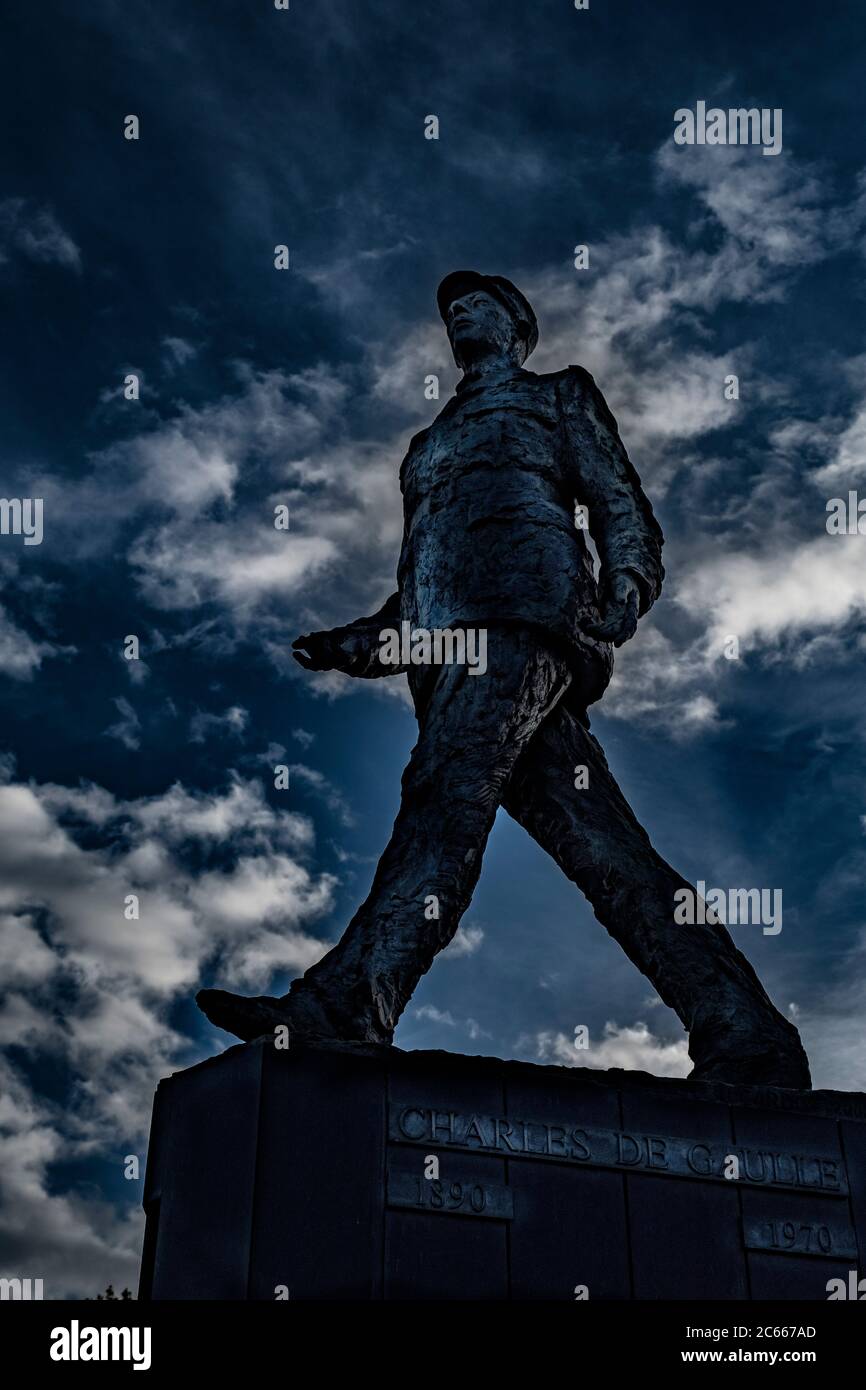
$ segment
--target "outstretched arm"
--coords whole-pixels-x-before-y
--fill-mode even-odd
[[[567,446],[573,468],[576,498],[588,508],[588,529],[598,551],[601,564],[603,619],[589,634],[618,646],[633,637],[639,617],[646,613],[660,592],[664,574],[661,558],[663,535],[620,438],[616,422],[592,376],[582,368],[572,366],[559,389]]]
[[[380,632],[386,628],[400,628],[400,606],[399,593],[393,593],[377,612],[347,625],[298,637],[292,644],[294,658],[306,669],[316,671],[337,670],[356,677],[372,678],[396,674],[406,668],[384,663],[378,658],[381,645]]]

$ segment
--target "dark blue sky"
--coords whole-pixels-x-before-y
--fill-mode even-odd
[[[415,726],[400,678],[373,684],[309,677],[288,656],[294,635],[371,612],[393,588],[401,525],[397,470],[409,437],[435,413],[422,384],[435,371],[447,396],[456,378],[434,302],[440,276],[463,265],[511,276],[532,299],[542,327],[534,370],[584,364],[604,391],[667,535],[665,595],[618,661],[616,683],[592,721],[614,770],[658,847],[693,882],[784,890],[783,933],[733,929],[781,1008],[794,1008],[820,1086],[864,1087],[864,822],[863,656],[866,645],[866,539],[826,535],[826,500],[866,486],[863,7],[853,2],[686,5],[594,0],[586,13],[564,0],[415,3],[293,0],[288,14],[261,0],[185,5],[91,1],[87,6],[11,3],[0,65],[0,302],[6,350],[0,388],[4,496],[44,498],[44,543],[0,535],[0,691],[4,780],[0,790],[0,1022],[4,1095],[0,1273],[45,1278],[50,1297],[136,1280],[141,1184],[123,1179],[123,1156],[144,1153],[150,1099],[158,1077],[227,1045],[190,1003],[199,983],[278,991],[335,939],[364,894],[390,827]],[[398,1029],[398,1044],[684,1074],[684,1033],[541,851],[501,815],[464,930],[424,981]],[[674,110],[697,103],[783,109],[783,152],[673,145]],[[290,792],[272,789],[274,762],[293,766]],[[292,508],[288,536],[270,524],[278,501]],[[140,636],[142,662],[121,658],[128,633]],[[123,920],[124,896],[140,894],[141,920]],[[589,1054],[571,1046],[576,1024],[590,1026]],[[141,400],[122,398],[128,372],[141,376]],[[291,270],[273,269],[275,244],[290,246]],[[573,270],[574,244],[590,246],[590,269]],[[727,374],[739,375],[740,400],[723,399]],[[423,139],[426,115],[439,116],[440,140]],[[140,117],[140,140],[122,138],[129,113]],[[729,634],[741,642],[738,662],[720,655]]]

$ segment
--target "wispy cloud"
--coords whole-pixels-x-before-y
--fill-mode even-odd
[[[473,1041],[483,1038],[490,1039],[493,1035],[486,1030],[473,1018],[457,1019],[447,1010],[440,1010],[432,1005],[424,1005],[412,1011],[414,1018],[421,1022],[428,1022],[438,1026],[462,1031]]]
[[[230,706],[221,714],[198,710],[192,716],[189,727],[190,740],[194,743],[203,743],[210,737],[224,735],[242,739],[249,722],[249,712],[241,706]]]
[[[62,228],[50,209],[33,205],[24,199],[13,197],[0,201],[0,263],[10,261],[16,254],[34,262],[57,264],[76,271],[81,269],[80,251],[71,238]]]
[[[138,715],[130,702],[123,697],[116,697],[113,701],[121,717],[104,731],[106,737],[115,739],[122,743],[129,751],[137,751],[140,746],[141,725]]]

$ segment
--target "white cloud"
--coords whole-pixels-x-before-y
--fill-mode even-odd
[[[347,621],[377,607],[393,586],[402,528],[397,472],[404,439],[345,443],[343,422],[350,388],[349,375],[319,367],[289,376],[279,371],[259,372],[238,365],[239,389],[200,409],[182,403],[170,419],[157,420],[131,439],[120,440],[93,456],[91,476],[75,487],[46,477],[38,483],[58,521],[57,538],[79,553],[106,545],[117,528],[132,521],[139,527],[129,546],[130,563],[143,597],[156,608],[187,611],[216,604],[224,627],[242,637],[253,635],[265,651],[277,653],[300,628]],[[103,522],[98,532],[81,527],[60,537],[64,523],[97,510]],[[274,508],[289,506],[290,530],[275,529]],[[286,619],[286,599],[293,600],[296,617]],[[249,473],[256,475],[256,489],[249,487]]]
[[[754,646],[769,645],[818,629],[837,628],[866,612],[866,553],[862,536],[828,536],[819,517],[820,529],[811,540],[775,534],[772,544],[757,551],[737,552],[719,544],[714,554],[705,556],[702,564],[680,578],[676,592],[677,603],[706,623],[706,650],[709,657],[718,657],[727,634],[737,635],[742,651]]]
[[[69,647],[63,648],[47,642],[36,640],[16,624],[4,610],[0,607],[0,673],[14,679],[24,681],[31,680],[46,658],[72,654],[75,648]]]
[[[531,1039],[522,1037],[516,1046],[531,1049],[538,1061],[574,1067],[587,1067],[595,1069],[620,1068],[626,1070],[641,1070],[657,1076],[686,1077],[691,1069],[687,1038],[671,1042],[657,1038],[643,1021],[623,1028],[609,1020],[605,1025],[602,1040],[595,1044],[590,1036],[590,1046],[586,1049],[576,1049],[574,1039],[561,1032],[541,1031]]]
[[[654,616],[640,625],[637,637],[617,654],[614,678],[604,703],[604,712],[612,717],[663,724],[677,740],[725,727],[730,721],[723,717],[724,696],[735,676],[751,662],[784,662],[795,670],[842,659],[841,637],[848,624],[866,619],[866,554],[863,536],[828,536],[823,525],[823,515],[817,512],[813,535],[803,537],[784,524],[774,528],[772,541],[755,548],[742,535],[734,542],[718,536],[713,546],[701,546],[683,557],[669,581],[669,598],[688,620],[676,639],[662,631]],[[730,637],[739,643],[739,656],[729,661],[724,654]]]
[[[249,850],[275,848],[306,852],[313,847],[313,828],[307,818],[293,811],[275,812],[264,797],[259,781],[234,777],[227,789],[208,793],[190,791],[178,782],[159,795],[130,802],[116,801],[100,788],[91,785],[79,790],[53,787],[43,788],[41,794],[44,803],[58,810],[68,810],[103,825],[129,818],[134,828],[149,836],[156,835],[172,848],[197,841],[210,846],[226,843]]]
[[[0,979],[7,990],[44,984],[53,975],[58,966],[57,957],[45,943],[34,925],[34,918],[28,914],[1,913],[0,918]]]
[[[160,795],[124,801],[92,783],[73,788],[8,781],[0,785],[0,967],[6,990],[0,1010],[0,1045],[26,1046],[31,1057],[46,1057],[75,1081],[69,1102],[61,1108],[34,1094],[10,1067],[6,1100],[0,1098],[0,1166],[7,1201],[0,1204],[0,1233],[12,1259],[18,1242],[39,1265],[30,1273],[47,1279],[46,1296],[94,1293],[108,1281],[132,1283],[140,1249],[139,1215],[123,1215],[92,1197],[54,1196],[47,1169],[54,1159],[141,1153],[154,1087],[162,1075],[197,1058],[193,1046],[168,1023],[172,1003],[214,973],[220,984],[254,993],[271,985],[275,973],[305,970],[328,948],[312,931],[333,903],[334,878],[306,867],[314,833],[307,817],[270,807],[260,782],[234,776],[228,788],[204,794],[176,784]],[[140,919],[126,921],[123,902],[130,892],[139,896]],[[222,862],[196,871],[190,864],[207,861],[218,848]],[[80,844],[75,826],[87,828]]]
[[[475,954],[480,948],[484,938],[484,931],[482,926],[474,925],[460,926],[449,944],[441,954],[439,959],[459,959]]]
[[[426,1005],[416,1008],[413,1012],[415,1017],[420,1020],[425,1020],[445,1026],[452,1027],[457,1026],[456,1021],[449,1011],[443,1011],[431,1005]]]
[[[866,472],[866,401],[862,401],[852,420],[837,437],[833,460],[816,472],[813,478],[816,486],[827,489],[833,496],[839,493],[847,499],[848,487],[856,487]]]
[[[210,519],[168,523],[144,534],[131,546],[130,559],[144,598],[155,607],[171,610],[191,610],[209,603],[218,603],[245,632],[267,600],[300,596],[339,555],[336,546],[324,536],[296,536],[290,540],[257,518],[254,524],[236,523],[234,527]]]
[[[396,342],[372,344],[373,370],[373,390],[376,396],[405,413],[408,418],[426,421],[439,410],[454,388],[461,375],[454,362],[442,322],[437,315],[412,327]],[[425,399],[425,378],[433,374],[439,379],[439,400]]]
[[[725,402],[722,392],[725,374],[745,374],[754,350],[749,343],[723,353],[709,353],[701,342],[704,317],[724,303],[751,303],[782,298],[794,275],[855,243],[865,217],[862,197],[839,211],[828,206],[833,195],[811,168],[785,154],[774,161],[756,158],[753,149],[732,147],[678,149],[666,141],[657,156],[661,186],[678,185],[692,191],[700,212],[692,232],[715,234],[712,250],[689,237],[677,240],[663,227],[646,223],[591,247],[591,272],[555,269],[519,279],[539,315],[543,336],[530,364],[535,371],[555,370],[576,360],[596,375],[619,421],[626,442],[641,471],[649,464],[655,497],[669,484],[674,465],[666,457],[671,441],[691,439],[741,417],[747,401]],[[766,395],[776,389],[765,369],[751,390]]]
[[[126,1286],[136,1291],[144,1215],[134,1206],[122,1211],[96,1197],[57,1192],[49,1171],[52,1162],[67,1161],[77,1153],[76,1141],[55,1106],[36,1097],[24,1079],[4,1060],[0,1058],[0,1235],[4,1251],[2,1275],[44,1279],[44,1298],[94,1297],[110,1280],[118,1291]],[[125,1149],[121,1142],[115,1154],[119,1165]]]
[[[29,941],[28,973],[47,971],[44,948],[53,952],[56,966],[94,999],[125,991],[158,1013],[177,990],[192,988],[205,972],[208,960],[219,959],[223,982],[262,987],[276,970],[304,967],[326,948],[304,930],[331,906],[333,878],[313,875],[295,856],[310,848],[312,832],[305,818],[269,807],[259,783],[237,779],[227,792],[193,793],[177,785],[161,796],[121,803],[99,788],[72,789],[14,783],[0,787],[0,828],[2,832],[0,904],[6,929]],[[185,864],[184,845],[233,845],[233,862],[196,874]],[[66,822],[84,821],[103,836],[102,848],[80,848]],[[132,892],[140,897],[140,921],[124,919],[124,900]],[[31,937],[36,913],[40,913],[41,950]]]

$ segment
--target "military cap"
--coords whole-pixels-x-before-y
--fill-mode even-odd
[[[442,319],[446,320],[447,311],[453,301],[472,291],[483,290],[498,300],[508,311],[514,320],[525,325],[524,335],[527,346],[527,356],[533,351],[538,341],[538,327],[535,313],[526,298],[516,286],[505,277],[485,275],[475,271],[460,270],[449,273],[440,283],[437,293],[437,303]]]

